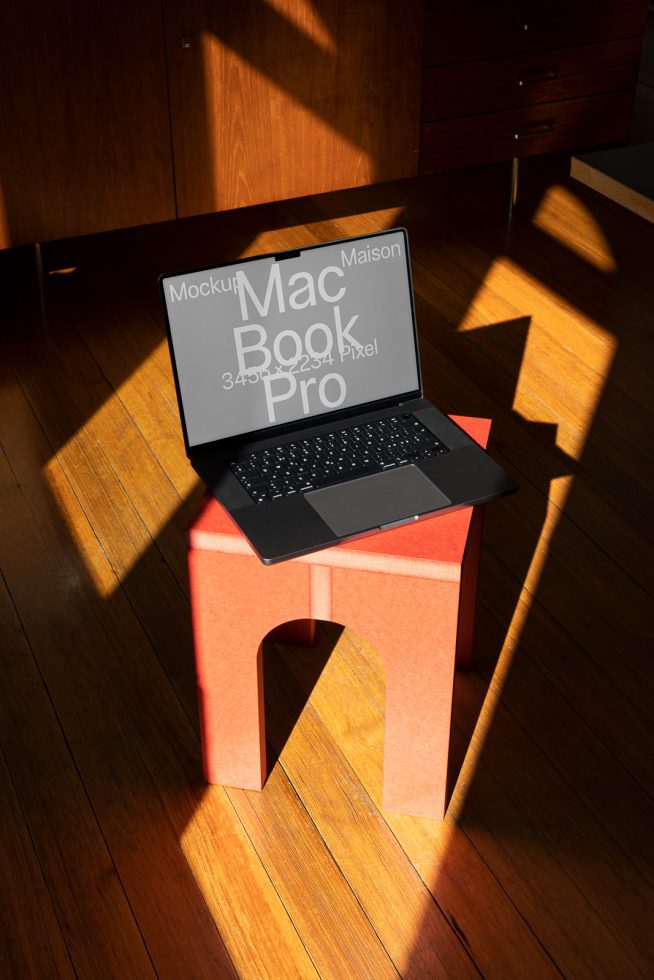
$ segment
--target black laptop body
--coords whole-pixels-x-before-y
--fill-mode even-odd
[[[269,564],[465,506],[481,504],[516,490],[516,483],[465,432],[423,398],[406,230],[393,230],[159,277],[187,457],[202,480],[230,514],[263,562]]]

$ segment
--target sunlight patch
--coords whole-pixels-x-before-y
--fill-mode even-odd
[[[282,17],[288,21],[302,34],[322,50],[335,56],[337,50],[334,38],[311,0],[294,0],[293,4],[285,0],[264,0],[264,3]]]
[[[165,426],[161,426],[161,414],[169,410],[162,389],[161,371],[156,362],[168,351],[165,339],[143,361],[140,365],[57,452],[43,468],[44,477],[97,591],[103,598],[112,595],[120,581],[125,579],[199,482],[184,454],[176,408]],[[152,392],[157,393],[154,407]],[[174,431],[174,438],[166,433]]]
[[[490,354],[497,357],[498,366],[511,356],[520,358],[512,409],[528,421],[557,425],[556,445],[573,459],[580,458],[619,344],[613,334],[504,255],[493,262],[470,302],[458,326],[458,331],[474,331],[529,317],[530,325],[522,350],[509,348],[517,342],[508,329],[504,334],[499,328]]]
[[[375,177],[374,163],[355,141],[347,137],[272,78],[210,32],[202,33],[202,61],[205,66],[205,100],[207,153],[204,163],[208,167],[213,184],[212,209],[220,210],[264,202],[256,185],[262,179],[267,187],[265,201],[289,198],[289,184],[284,172],[278,172],[261,162],[259,174],[247,171],[247,162],[241,170],[241,151],[230,161],[225,157],[224,120],[235,117],[234,90],[241,92],[243,100],[260,98],[267,117],[266,122],[249,119],[245,110],[239,124],[247,135],[248,161],[286,159],[292,172],[293,163],[301,150],[298,143],[304,133],[311,132],[311,153],[314,160],[321,161],[336,159],[348,162],[352,186],[370,183]],[[214,80],[223,76],[227,70],[230,76],[231,86],[220,88]],[[277,122],[291,117],[295,122],[292,131]],[[235,132],[232,136],[236,149],[243,144]]]
[[[560,245],[602,272],[612,274],[617,272],[618,266],[610,245],[599,224],[590,211],[570,190],[559,185],[553,185],[547,189],[532,220],[534,226],[556,241]]]

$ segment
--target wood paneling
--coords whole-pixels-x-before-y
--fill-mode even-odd
[[[296,3],[286,0],[266,4],[250,0],[235,4],[211,4],[203,0],[185,0],[184,4],[165,2],[165,14],[178,211],[180,217],[416,174],[417,167],[423,3],[419,0],[400,4],[390,1]]]
[[[72,0],[54,4],[39,0],[18,4],[2,4],[0,23],[0,247],[83,234],[173,218],[175,213],[164,55],[162,39],[160,6],[158,2],[93,4]]]

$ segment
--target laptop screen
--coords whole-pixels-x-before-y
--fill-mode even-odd
[[[417,391],[419,382],[406,237],[402,229],[271,256],[259,257],[200,271],[167,276],[161,280],[189,446],[287,424]]]

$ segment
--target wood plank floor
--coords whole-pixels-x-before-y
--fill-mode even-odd
[[[654,898],[652,504],[653,226],[565,177],[565,161],[551,158],[525,164],[519,209],[510,230],[505,217],[508,171],[495,167],[391,184],[44,246],[48,316],[39,314],[28,251],[0,255],[4,303],[0,342],[0,862],[0,975],[4,977],[423,978],[653,977]],[[261,795],[202,783],[183,534],[201,492],[184,454],[156,284],[158,273],[399,225],[409,228],[426,394],[447,412],[493,417],[492,454],[518,478],[520,493],[487,507],[473,670],[457,675],[451,751],[452,801],[442,824],[380,811],[384,702],[384,670],[365,638],[323,623],[313,650],[270,646],[265,655],[266,716],[271,773]]]

